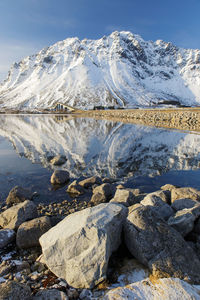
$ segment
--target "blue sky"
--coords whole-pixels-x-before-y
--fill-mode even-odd
[[[139,34],[146,40],[155,40],[160,39],[172,42],[178,46],[188,48],[200,48],[200,36],[199,32],[200,26],[200,0],[123,0],[0,0],[0,80],[4,79],[12,63],[19,60],[28,55],[35,53],[42,48],[69,37],[77,36],[81,39],[85,38],[96,39],[109,34],[113,31],[118,30],[124,30]]]

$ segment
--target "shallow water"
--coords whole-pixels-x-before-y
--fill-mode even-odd
[[[182,186],[192,186],[200,189],[200,136],[196,133],[162,129],[102,120],[87,119],[48,115],[0,115],[0,201],[4,201],[10,189],[16,185],[30,188],[34,192],[38,192],[38,202],[50,202],[68,199],[65,186],[55,192],[50,184],[50,176],[55,168],[68,170],[72,179],[95,175],[112,178],[120,182],[125,182],[126,186],[142,189],[147,192],[155,190],[165,183],[170,183]],[[65,155],[67,159],[65,164],[60,167],[51,166],[50,159],[59,154]]]

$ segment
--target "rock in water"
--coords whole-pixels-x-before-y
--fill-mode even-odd
[[[57,185],[63,184],[69,181],[69,172],[62,170],[55,170],[52,175],[50,180],[52,184]]]
[[[32,193],[27,189],[25,189],[19,186],[15,186],[9,193],[8,198],[7,196],[6,202],[8,205],[17,204],[26,200],[31,200],[32,196]]]
[[[121,236],[122,224],[127,214],[127,209],[120,204],[101,204],[97,206],[80,211],[68,216],[40,238],[40,242],[44,256],[45,261],[50,270],[59,277],[63,278],[72,286],[76,288],[91,288],[93,287],[106,278],[107,265],[110,257],[113,251],[117,250],[121,241]]]
[[[199,289],[177,278],[163,278],[165,279],[160,279],[153,282],[149,279],[145,279],[145,280],[134,283],[124,287],[120,287],[112,290],[108,292],[106,296],[102,299],[107,300],[116,300],[133,299],[164,300],[192,300],[196,299],[196,300],[200,299],[200,294]]]
[[[186,279],[195,283],[200,283],[200,261],[192,248],[188,245],[180,234],[172,228],[162,219],[158,215],[151,206],[144,206],[137,204],[130,208],[128,216],[124,225],[125,242],[129,250],[140,262],[149,267],[155,277],[177,277],[181,279]]]

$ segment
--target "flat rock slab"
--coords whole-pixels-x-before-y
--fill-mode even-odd
[[[10,243],[14,241],[15,239],[15,235],[16,237],[15,231],[11,229],[1,229],[0,232],[0,249],[5,247],[6,246]]]
[[[4,227],[2,228],[7,228],[15,230],[24,222],[28,220],[30,220],[37,217],[38,216],[37,212],[37,208],[35,204],[31,201],[27,200],[23,202],[11,207],[0,214],[0,226]]]
[[[121,241],[121,236],[122,224],[127,214],[127,208],[121,205],[107,203],[109,204],[101,204],[92,208],[88,208],[70,215],[51,229],[40,238],[40,243],[42,247],[45,262],[50,270],[59,277],[63,278],[72,286],[76,288],[91,288],[93,287],[106,278],[107,265],[112,252],[117,250]]]
[[[192,300],[196,299],[196,300],[200,299],[200,290],[193,286],[177,278],[165,278],[154,281],[151,281],[148,279],[131,284],[124,287],[120,287],[109,291],[103,299],[106,300],[125,300],[123,299],[144,300],[146,299],[151,300]]]
[[[194,283],[200,283],[200,262],[194,251],[185,241],[178,231],[172,228],[161,218],[158,215],[150,206],[144,206],[137,204],[130,208],[128,216],[124,225],[124,230],[125,242],[132,255],[137,258],[140,262],[149,267],[153,275],[158,278],[165,277],[176,277],[189,280]]]

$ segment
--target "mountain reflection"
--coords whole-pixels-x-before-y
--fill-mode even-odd
[[[200,135],[196,134],[148,127],[130,124],[125,124],[117,122],[80,118],[65,118],[57,116],[41,115],[0,115],[0,135],[10,140],[15,148],[17,153],[26,157],[35,163],[40,163],[44,166],[53,169],[57,168],[49,163],[50,158],[59,154],[66,156],[67,160],[61,168],[69,171],[71,176],[75,177],[96,175],[103,176],[108,176],[114,178],[127,178],[133,176],[147,175],[152,176],[159,175],[170,170],[189,170],[199,168],[200,152]]]

